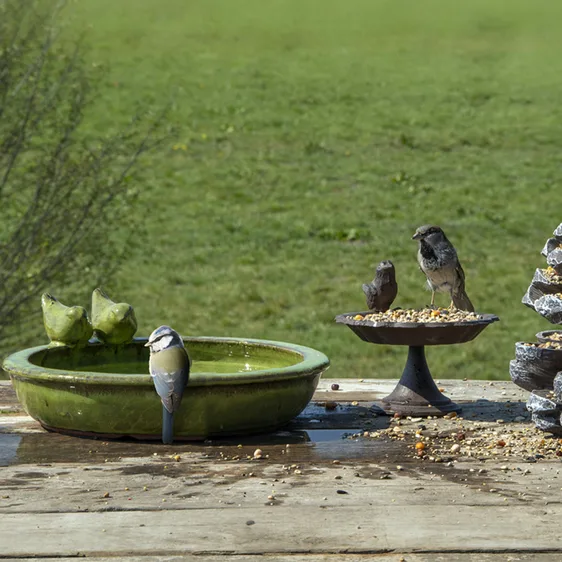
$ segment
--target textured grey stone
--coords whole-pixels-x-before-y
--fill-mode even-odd
[[[562,241],[562,223],[558,225],[558,227],[554,230],[553,234],[554,236],[560,238]]]
[[[550,238],[546,241],[545,245],[542,250],[541,253],[546,258],[549,253],[560,245],[560,241],[556,238]]]
[[[555,400],[560,403],[562,403],[562,372],[558,372],[554,379],[553,383],[553,387],[555,395]]]
[[[558,247],[549,252],[547,256],[547,264],[555,269],[558,274],[562,274],[562,248]]]
[[[538,344],[528,344],[524,342],[517,342],[515,345],[515,358],[521,363],[527,365],[532,372],[539,373],[549,373],[551,383],[557,373],[562,370],[562,349],[546,348],[538,347]],[[552,383],[549,387],[552,388]]]
[[[559,435],[562,435],[562,428],[560,420],[560,416],[562,412],[562,406],[546,396],[547,391],[533,391],[530,395],[526,404],[527,410],[531,412],[531,418],[538,429]]]
[[[543,295],[531,284],[528,288],[521,301],[524,305],[534,310],[535,310],[534,303],[539,298]]]
[[[551,390],[553,387],[553,381],[555,373],[542,371],[538,368],[530,363],[518,361],[519,360],[510,360],[509,371],[512,382],[521,388],[529,391],[545,389]]]
[[[543,269],[536,269],[531,283],[521,302],[530,308],[535,309],[534,303],[540,298],[548,294],[562,293],[562,284],[553,283],[551,279],[545,274]]]
[[[562,298],[555,295],[547,294],[534,301],[533,306],[536,311],[552,323],[555,324],[562,324]]]

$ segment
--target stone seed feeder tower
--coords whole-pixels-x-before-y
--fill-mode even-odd
[[[536,343],[517,342],[515,346],[516,358],[510,362],[510,375],[513,382],[519,386],[531,392],[527,405],[534,422],[539,429],[562,435],[561,417],[562,413],[562,329],[538,332]],[[538,268],[527,291],[522,300],[523,304],[534,310],[553,324],[558,325],[562,324],[562,223],[555,230],[552,237],[548,239],[541,253],[546,259],[547,268]]]

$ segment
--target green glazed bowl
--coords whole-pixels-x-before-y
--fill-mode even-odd
[[[41,346],[20,351],[6,358],[2,367],[10,376],[19,400],[27,412],[46,429],[71,434],[115,438],[127,436],[142,439],[161,439],[162,406],[148,371],[149,350],[143,346],[147,338],[136,338],[132,343],[114,348],[93,342],[81,349]],[[233,338],[187,337],[184,341],[193,362],[189,381],[179,410],[174,417],[174,438],[197,441],[210,437],[265,432],[276,429],[290,421],[304,409],[312,397],[321,375],[329,367],[329,360],[323,353],[307,347],[281,342]]]

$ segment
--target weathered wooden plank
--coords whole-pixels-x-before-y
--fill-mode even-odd
[[[441,506],[391,505],[360,509],[355,506],[320,507],[299,505],[282,511],[273,506],[227,509],[199,509],[175,511],[37,514],[3,514],[0,539],[4,556],[86,556],[114,554],[129,555],[160,553],[164,555],[196,553],[206,554],[315,553],[386,553],[391,551],[452,552],[527,552],[551,550],[562,550],[559,528],[562,506],[458,506],[452,511]],[[540,532],[529,532],[529,521],[540,521]]]
[[[326,409],[324,401],[312,401],[301,414],[281,430],[293,432],[305,430],[336,429],[344,430],[377,429],[387,427],[390,419],[381,412],[379,404],[367,401],[361,401],[355,404],[345,401],[337,401],[335,409],[331,410]],[[460,399],[455,399],[463,408],[462,417],[469,420],[477,418],[482,421],[491,421],[499,418],[507,419],[526,414],[525,403],[514,401],[510,402],[481,399],[470,402],[466,402]],[[45,433],[40,424],[28,416],[11,414],[7,415],[0,414],[0,434],[28,434]],[[379,414],[378,419],[372,414]],[[284,442],[280,435],[279,441]],[[248,440],[247,436],[242,441]]]
[[[224,554],[202,555],[142,556],[126,556],[127,562],[267,562],[368,562],[453,562],[516,562],[560,562],[560,552],[548,553],[461,553],[457,552],[451,553],[401,553],[395,552],[391,554],[348,554],[344,553],[332,554],[289,554],[291,553],[260,555],[234,555]],[[88,562],[117,562],[126,558],[113,556],[104,558],[94,557],[88,557]],[[52,561],[52,558],[38,557],[40,558],[18,558],[16,562],[35,562],[43,560]],[[76,557],[70,558],[56,558],[57,562],[76,562]]]
[[[311,439],[321,441],[326,440],[313,432],[320,430],[341,430],[340,433],[387,428],[390,422],[388,416],[382,415],[374,417],[372,412],[377,412],[377,404],[366,402],[355,406],[343,403],[339,403],[335,411],[327,411],[322,404],[312,403],[307,407],[303,413],[278,431],[267,435],[243,436],[226,439],[211,439],[212,444],[241,442],[246,443],[254,442],[287,443],[305,442]],[[467,404],[459,401],[463,409],[462,418],[469,420],[491,421],[497,419],[508,420],[517,416],[527,415],[524,403],[501,403],[482,401]],[[27,416],[0,416],[0,435],[11,434],[27,435],[34,434],[47,434],[38,422]]]
[[[365,439],[341,440],[337,429],[386,426],[389,417],[373,416],[375,401],[390,392],[397,381],[338,381],[342,390],[331,391],[332,380],[322,381],[311,405],[284,430],[267,436],[239,438],[240,448],[233,439],[198,445],[92,441],[45,433],[31,419],[13,412],[0,416],[0,464],[18,463],[0,471],[1,556],[109,556],[113,559],[180,560],[197,553],[197,560],[250,560],[254,552],[262,560],[313,560],[398,560],[402,552],[406,561],[475,560],[558,560],[545,551],[561,549],[556,522],[562,509],[559,461],[545,461],[535,464],[518,464],[511,460],[438,464],[412,459],[412,444]],[[509,420],[522,413],[526,394],[509,383],[473,381],[439,381],[439,385],[458,402],[464,402],[464,417],[486,422],[500,417]],[[258,445],[269,458],[258,461],[246,460]],[[323,403],[332,396],[341,405],[335,410],[326,410]],[[2,382],[4,400],[14,392]],[[31,541],[18,541],[16,531],[31,537]],[[354,395],[362,398],[352,405]]]
[[[23,411],[23,410],[17,399],[15,392],[10,380],[0,380],[0,414],[17,413]]]
[[[2,415],[0,413],[0,434],[21,433],[27,434],[30,433],[44,433],[44,431],[40,424],[27,415],[16,414]]]
[[[380,380],[359,381],[355,379],[339,380],[341,390],[331,391],[332,381],[328,379],[321,382],[311,402],[304,412],[287,427],[288,431],[307,429],[329,429],[356,430],[364,427],[370,429],[383,428],[388,421],[386,417],[377,420],[373,419],[373,413],[381,412],[379,399],[385,396],[394,388],[396,381]],[[463,415],[468,419],[476,418],[488,420],[508,415],[506,408],[510,408],[515,403],[522,403],[527,399],[528,393],[508,382],[495,382],[446,380],[438,382],[445,392],[463,406]],[[21,414],[13,389],[8,381],[0,381],[5,412],[0,407],[0,433],[14,433],[23,434],[43,432],[39,424],[27,416]],[[336,409],[326,409],[325,405],[327,401],[337,403]],[[524,412],[522,404],[519,413]]]
[[[186,456],[179,461],[164,457],[149,457],[87,466],[71,464],[35,465],[18,465],[5,468],[0,475],[0,510],[1,514],[95,511],[136,511],[252,508],[270,504],[280,511],[301,507],[335,508],[355,506],[358,510],[389,506],[438,506],[454,515],[457,506],[543,506],[562,502],[560,463],[544,462],[539,465],[466,462],[448,466],[406,460],[399,466],[391,462],[339,461],[337,465],[330,462],[300,462],[289,454],[286,464],[266,461],[211,461],[200,454]]]
[[[379,400],[392,392],[399,379],[329,379],[325,378],[320,380],[317,390],[313,399],[318,401],[329,400],[338,400],[353,401],[357,397],[362,401],[374,401]],[[449,396],[453,396],[457,399],[472,400],[483,398],[490,400],[526,400],[528,393],[514,385],[511,381],[494,381],[441,379],[437,381],[439,387]],[[20,408],[14,391],[10,381],[0,380],[0,412],[5,409]],[[338,384],[341,390],[335,391],[331,390],[332,384]]]
[[[323,378],[320,382],[314,396],[314,400],[376,401],[380,400],[392,392],[398,381],[397,379],[329,379]],[[436,381],[438,385],[446,395],[456,400],[473,400],[482,399],[502,401],[511,400],[525,400],[529,393],[514,385],[511,381],[493,381],[441,379]],[[339,390],[335,391],[331,390],[333,384],[339,384]]]
[[[389,417],[383,414],[374,417],[380,410],[376,403],[368,402],[360,402],[356,405],[342,402],[338,403],[335,410],[326,410],[322,402],[311,402],[301,414],[277,432],[271,433],[266,437],[262,436],[241,436],[237,438],[210,440],[215,444],[229,441],[246,443],[252,441],[258,443],[261,439],[269,442],[288,443],[311,440],[310,432],[321,430],[339,430],[343,433],[351,431],[382,429],[389,426]],[[518,416],[527,415],[524,402],[498,402],[483,400],[467,403],[457,400],[462,406],[462,417],[468,420],[492,421],[498,419],[509,419]],[[35,434],[46,434],[40,424],[29,416],[19,415],[0,415],[0,434],[18,434],[22,435]],[[323,438],[316,439],[312,436],[313,440],[323,441]]]

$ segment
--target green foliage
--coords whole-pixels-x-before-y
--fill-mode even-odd
[[[141,335],[166,322],[185,334],[246,336],[292,341],[319,348],[333,359],[328,377],[398,377],[405,363],[406,349],[366,344],[332,320],[337,313],[364,309],[361,283],[372,279],[376,262],[389,257],[396,264],[399,293],[396,304],[403,307],[422,306],[430,300],[415,260],[416,245],[410,238],[417,226],[431,221],[440,224],[457,248],[467,277],[467,292],[479,311],[497,313],[502,319],[468,344],[427,349],[428,360],[435,377],[507,378],[516,340],[530,340],[549,324],[519,302],[536,268],[544,263],[539,253],[550,232],[561,222],[560,205],[562,117],[562,36],[558,30],[562,6],[550,0],[449,2],[442,0],[415,1],[255,0],[188,2],[181,0],[83,0],[72,6],[72,29],[89,27],[90,63],[109,67],[87,125],[92,133],[111,131],[140,99],[161,100],[178,88],[172,120],[179,128],[178,138],[164,151],[148,155],[132,185],[143,198],[137,212],[147,232],[146,240],[127,254],[109,291],[135,306]]]
[[[89,290],[101,279],[107,278],[127,247],[126,241],[138,219],[132,211],[138,193],[130,184],[131,170],[138,157],[155,142],[149,125],[141,126],[138,117],[112,134],[85,132],[82,127],[85,113],[96,93],[95,84],[103,74],[93,70],[84,57],[82,42],[78,39],[65,36],[60,23],[62,4],[32,0],[6,0],[0,4],[0,206],[2,213],[0,224],[0,349],[6,350],[12,344],[21,343],[36,333],[39,294],[47,288],[56,293],[64,286],[65,301]]]

